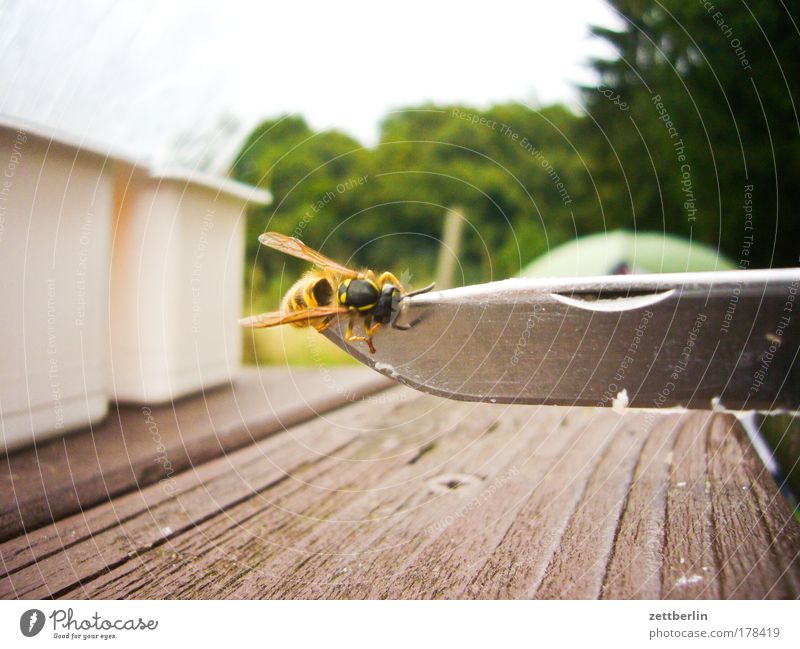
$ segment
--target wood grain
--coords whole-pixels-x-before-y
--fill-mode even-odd
[[[233,386],[216,389],[205,394],[146,409],[138,406],[123,406],[113,410],[104,424],[0,458],[0,490],[4,495],[0,505],[0,541],[31,531],[111,498],[152,484],[190,467],[264,438],[327,411],[387,388],[392,382],[361,367],[342,370],[267,368],[260,372],[247,369]]]
[[[0,549],[8,574],[0,583],[0,597],[51,597],[85,579],[90,579],[114,566],[126,564],[143,552],[151,549],[215,516],[226,517],[226,511],[242,501],[261,502],[260,495],[267,487],[286,481],[305,465],[318,461],[345,445],[359,432],[351,426],[353,418],[374,408],[372,401],[366,400],[346,409],[339,410],[292,429],[291,434],[273,436],[181,474],[169,483],[160,483],[124,498],[118,510],[116,499],[85,514],[78,514],[45,528],[34,534],[4,543]],[[22,551],[25,541],[29,541],[27,551]]]
[[[5,574],[0,580],[1,597],[152,598],[794,598],[800,596],[800,527],[738,422],[731,416],[708,412],[674,414],[628,411],[623,415],[603,410],[449,402],[398,386],[184,470],[171,481],[137,490],[0,545]]]

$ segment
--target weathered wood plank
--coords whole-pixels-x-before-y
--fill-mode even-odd
[[[163,484],[153,485],[143,491],[141,500],[132,499],[125,504],[127,518],[119,518],[114,502],[102,506],[91,515],[101,530],[66,547],[63,551],[43,557],[0,580],[0,597],[40,597],[55,596],[85,579],[89,580],[115,566],[126,564],[142,553],[153,548],[215,516],[226,518],[226,511],[243,501],[260,501],[265,488],[290,480],[298,468],[318,461],[350,443],[358,433],[352,426],[352,417],[363,417],[374,408],[374,404],[364,401],[292,429],[291,434],[274,436],[175,477],[166,491]],[[77,515],[68,523],[79,528],[81,515]],[[10,542],[0,547],[4,556]],[[55,525],[45,531],[55,535]]]
[[[658,599],[661,594],[661,569],[664,543],[667,482],[676,436],[680,428],[681,419],[673,417],[646,417],[641,419],[641,426],[651,428],[642,449],[614,545],[614,549],[603,584],[602,598],[610,599]]]
[[[567,411],[542,408],[519,426],[513,444],[509,444],[510,463],[499,470],[487,489],[464,506],[442,532],[431,538],[421,551],[391,569],[397,574],[391,582],[384,579],[374,583],[368,593],[373,596],[398,596],[412,598],[450,598],[463,596],[469,588],[473,597],[485,597],[487,592],[475,584],[476,575],[484,570],[489,556],[506,541],[511,528],[533,496],[547,493],[552,499],[546,506],[558,507],[573,489],[573,470],[578,472],[588,458],[584,451],[598,448],[589,441],[592,437],[594,418],[591,412],[584,411],[567,415]],[[550,432],[546,435],[530,435],[543,427]],[[562,479],[554,480],[557,475],[563,475]],[[487,506],[477,506],[486,501]]]
[[[499,544],[493,549],[468,587],[466,594],[472,597],[489,598],[527,598],[544,577],[546,569],[560,544],[571,516],[580,504],[597,458],[616,436],[619,419],[615,414],[598,411],[580,410],[569,414],[569,429],[574,430],[576,435],[569,446],[541,469],[537,477],[537,486],[525,501]]]
[[[665,559],[662,565],[662,598],[689,599],[703,597],[718,599],[722,595],[719,581],[706,577],[718,573],[718,560],[714,553],[714,524],[710,490],[712,486],[708,479],[706,469],[708,462],[708,440],[704,432],[707,428],[709,415],[702,413],[687,416],[677,434],[667,485]]]
[[[709,461],[707,467],[715,534],[714,543],[718,569],[716,577],[720,582],[720,590],[726,598],[739,599],[739,593],[771,593],[773,597],[793,597],[792,572],[781,566],[776,550],[773,533],[775,521],[769,522],[757,500],[753,495],[753,490],[762,491],[761,479],[766,472],[762,464],[745,452],[747,440],[741,436],[741,428],[733,418],[712,418],[707,429]],[[800,550],[800,546],[795,545],[795,551]]]
[[[333,370],[267,368],[261,371],[247,370],[233,386],[210,391],[201,397],[189,398],[147,410],[141,407],[123,406],[112,412],[107,421],[99,426],[11,454],[0,465],[0,490],[5,496],[0,503],[0,541],[31,531],[111,498],[159,481],[183,470],[278,432],[329,410],[389,387],[391,382],[376,373],[360,368]]]
[[[660,597],[798,597],[800,527],[750,446],[744,431],[732,417],[713,413],[666,414],[513,406],[448,402],[397,388],[291,429],[175,476],[176,495],[165,494],[157,484],[88,511],[45,529],[56,537],[70,529],[98,530],[61,550],[43,540],[42,555],[7,554],[12,541],[0,546],[0,554],[16,567],[0,584],[0,596],[255,598]]]
[[[578,507],[573,513],[562,537],[555,555],[548,566],[543,580],[529,595],[549,599],[557,598],[580,599],[595,598],[599,596],[608,559],[613,548],[615,531],[629,490],[633,471],[645,436],[625,426],[619,426],[609,444],[596,455],[593,469]]]
[[[367,534],[359,534],[347,529],[338,529],[314,555],[289,570],[302,576],[302,582],[294,588],[279,581],[267,592],[268,596],[318,598],[374,598],[415,596],[405,592],[421,578],[432,589],[445,588],[447,571],[457,571],[462,567],[447,547],[440,556],[441,566],[425,560],[425,553],[432,543],[444,537],[466,543],[468,537],[452,531],[478,510],[491,517],[480,505],[482,499],[516,476],[526,446],[542,441],[528,434],[532,411],[459,405],[457,409],[464,414],[456,429],[414,464],[399,467],[393,480],[396,485],[409,485],[389,493],[377,492],[371,500],[356,503],[348,515],[374,519]],[[549,428],[555,413],[550,413],[550,417],[542,416],[539,424]],[[474,537],[476,544],[491,528],[484,527]]]
[[[660,416],[630,413],[624,417],[588,410],[569,412],[571,421],[566,427],[559,422],[567,411],[552,409],[509,409],[492,424],[497,408],[453,403],[446,411],[456,420],[433,416],[448,431],[431,447],[427,427],[416,437],[408,423],[371,440],[356,440],[340,464],[333,463],[308,486],[281,495],[278,507],[212,519],[171,542],[170,561],[165,562],[166,548],[142,558],[146,563],[111,572],[72,596],[115,597],[433,597],[649,597],[662,595],[661,575],[678,575],[663,588],[663,596],[679,596],[699,583],[691,570],[713,552],[713,544],[731,545],[730,539],[704,535],[705,522],[683,521],[696,530],[687,547],[685,539],[664,533],[670,516],[678,516],[690,478],[706,492],[707,449],[713,431],[725,429],[724,440],[737,446],[716,453],[719,461],[756,469],[761,466],[734,419],[706,413]],[[707,576],[706,590],[695,591],[697,596],[720,593],[744,597],[792,597],[799,591],[785,587],[797,581],[797,526],[764,470],[751,476],[760,490],[774,494],[765,507],[773,524],[780,525],[783,547],[756,536],[757,549],[746,548],[771,566],[758,581],[747,577],[748,565],[729,562],[733,576],[726,585]],[[399,449],[396,435],[407,436],[426,451],[393,466],[384,462],[380,471],[363,471],[363,460],[374,460],[377,449]],[[432,472],[451,480],[477,475],[480,480],[438,494],[419,486]],[[428,406],[414,400],[398,416],[415,422]],[[711,516],[710,501],[701,498],[688,516]],[[667,513],[667,493],[672,489],[673,513]],[[750,508],[751,523],[760,514]]]
[[[144,570],[140,571],[137,596],[157,596],[161,583],[173,583],[177,577],[176,596],[198,596],[191,592],[194,579],[209,580],[208,575],[218,574],[209,585],[217,597],[264,597],[286,587],[285,574],[292,573],[291,583],[300,588],[310,582],[302,567],[316,557],[330,557],[336,564],[330,575],[344,567],[338,562],[339,533],[359,539],[371,538],[374,528],[391,519],[394,510],[386,507],[386,502],[397,496],[403,501],[409,501],[409,475],[421,476],[423,489],[418,492],[422,501],[434,498],[425,484],[438,473],[434,452],[441,444],[445,455],[469,452],[472,427],[466,437],[460,434],[464,420],[477,422],[475,405],[465,404],[453,409],[436,398],[419,396],[394,410],[378,409],[369,416],[350,417],[350,425],[366,426],[370,432],[361,436],[337,458],[337,465],[316,475],[303,473],[293,479],[304,482],[306,488],[287,494],[285,488],[270,496],[275,506],[255,508],[245,505],[226,513],[226,520],[213,520],[197,527],[194,533],[176,540],[169,548],[184,565],[179,571],[166,574],[158,557],[142,556]],[[119,585],[111,575],[86,586],[86,595],[106,597],[119,596]],[[487,430],[495,421],[496,413],[489,413],[484,405],[480,427]],[[311,570],[310,583],[327,579],[330,573]],[[222,577],[218,576],[220,561],[228,568]]]

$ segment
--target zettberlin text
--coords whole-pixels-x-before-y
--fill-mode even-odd
[[[674,621],[678,620],[691,621],[704,621],[708,619],[708,615],[699,611],[693,611],[689,613],[680,613],[676,611],[667,611],[669,612],[655,613],[649,613],[649,620],[662,621]]]

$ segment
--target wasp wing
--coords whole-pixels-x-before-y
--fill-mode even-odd
[[[279,311],[260,314],[241,319],[238,324],[246,327],[257,328],[271,327],[285,324],[322,319],[342,314],[347,313],[348,309],[344,307],[332,306],[318,306],[299,311],[285,312]]]
[[[274,232],[266,232],[259,236],[260,243],[289,255],[308,261],[322,268],[326,268],[346,277],[357,277],[359,273],[336,262],[325,256],[319,252],[305,245],[303,242],[296,238]]]

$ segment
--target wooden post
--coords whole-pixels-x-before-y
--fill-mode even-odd
[[[461,246],[463,227],[465,220],[462,207],[455,206],[447,210],[445,217],[441,245],[437,265],[436,284],[438,290],[454,287],[454,275],[457,261]]]

